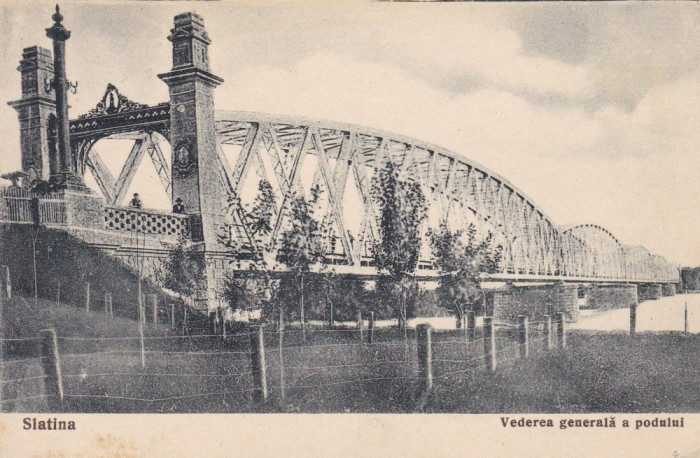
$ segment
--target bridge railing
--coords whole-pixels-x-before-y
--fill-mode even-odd
[[[105,228],[109,230],[175,237],[183,236],[190,237],[193,231],[193,224],[190,215],[177,214],[164,212],[151,209],[140,209],[129,207],[116,207],[113,206],[104,208],[104,216]]]
[[[44,195],[33,194],[30,189],[17,187],[0,187],[0,221],[5,222],[50,225],[67,225],[67,205],[63,193],[55,193]]]
[[[64,195],[61,193],[53,193],[38,199],[38,211],[40,223],[48,225],[66,225],[68,220],[67,213],[67,204]]]
[[[4,222],[30,223],[34,222],[31,206],[32,195],[29,189],[11,186],[13,187],[0,187],[0,219]]]

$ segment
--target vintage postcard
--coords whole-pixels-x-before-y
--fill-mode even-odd
[[[700,10],[697,3],[268,1],[103,1],[25,2],[0,2],[0,132],[0,455],[18,456],[700,456],[700,217]]]

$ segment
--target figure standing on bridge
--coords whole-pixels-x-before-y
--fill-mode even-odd
[[[134,193],[132,200],[130,202],[130,207],[137,208],[139,209],[142,208],[142,202],[138,194],[139,193]]]
[[[184,214],[185,212],[185,208],[181,198],[177,197],[179,198],[176,198],[175,203],[173,206],[172,212],[175,213],[180,214]]]

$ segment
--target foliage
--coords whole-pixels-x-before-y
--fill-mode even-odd
[[[681,268],[681,282],[683,290],[700,290],[700,266],[694,268],[686,267]]]
[[[436,293],[441,303],[459,317],[463,317],[466,311],[478,309],[478,304],[482,303],[483,293],[480,287],[480,274],[496,272],[500,263],[501,251],[501,246],[493,246],[493,236],[490,232],[483,240],[478,240],[475,226],[471,223],[465,231],[451,232],[446,223],[442,222],[438,230],[429,232],[430,241],[433,252],[435,264],[441,275]]]
[[[155,276],[162,286],[173,291],[182,297],[192,297],[203,287],[202,282],[205,272],[205,261],[202,252],[195,247],[189,244],[188,240],[184,237],[180,237],[176,245],[172,246],[166,259],[162,261],[160,268],[157,271]]]
[[[313,211],[320,198],[322,191],[316,186],[311,189],[311,197],[307,203],[303,195],[296,195],[291,202],[289,227],[282,234],[280,249],[278,255],[278,260],[287,267],[289,274],[283,277],[280,282],[279,306],[289,305],[285,313],[291,318],[306,321],[304,302],[309,290],[313,291],[319,288],[314,284],[314,280],[309,274],[311,266],[322,261],[324,254],[322,239],[321,226]],[[297,311],[294,306],[297,302],[299,306]],[[319,307],[318,301],[315,306]]]
[[[324,254],[320,224],[314,216],[311,207],[316,204],[320,195],[319,188],[314,188],[309,202],[301,195],[296,196],[291,202],[290,217],[290,225],[282,235],[281,245],[278,258],[290,271],[300,274],[309,271],[311,266],[319,262],[323,259]]]
[[[249,311],[260,309],[264,311],[268,310],[276,301],[279,285],[279,281],[272,278],[267,270],[261,269],[254,265],[251,265],[248,270],[243,271],[237,270],[232,270],[225,273],[222,290],[220,294],[221,299],[233,309],[239,309]]]
[[[322,236],[320,225],[312,209],[320,197],[321,191],[319,187],[312,188],[309,202],[301,195],[295,195],[290,204],[288,228],[282,233],[279,252],[277,260],[287,267],[289,275],[282,275],[275,278],[271,277],[263,253],[272,231],[272,219],[275,212],[275,195],[269,182],[261,179],[258,189],[258,193],[250,211],[242,211],[238,199],[230,199],[231,210],[243,216],[250,230],[249,234],[257,247],[248,271],[232,271],[226,274],[221,295],[222,299],[234,309],[238,308],[248,310],[262,308],[263,317],[273,321],[279,319],[280,309],[288,320],[301,318],[301,311],[292,305],[299,303],[310,293],[320,292],[322,283],[317,277],[309,274],[311,267],[323,258]],[[221,241],[230,248],[241,251],[240,243],[223,234]],[[317,299],[309,304],[312,312],[322,312],[326,302]]]
[[[377,203],[380,215],[379,234],[379,241],[376,246],[375,261],[378,269],[385,271],[393,278],[397,280],[413,273],[419,258],[421,242],[420,229],[427,215],[427,207],[424,195],[418,183],[411,181],[401,181],[391,162],[387,162],[384,168],[379,170],[372,187],[372,195]]]
[[[391,161],[387,161],[383,168],[379,169],[373,180],[372,195],[378,207],[380,215],[378,241],[375,248],[375,262],[379,271],[385,273],[388,277],[377,282],[376,293],[381,302],[396,309],[400,326],[406,321],[411,303],[416,297],[417,286],[412,276],[419,259],[421,244],[421,228],[427,216],[427,207],[425,197],[419,184],[413,181],[401,181]]]
[[[258,192],[251,211],[246,215],[249,222],[249,227],[251,230],[251,235],[255,240],[258,247],[262,247],[272,231],[271,221],[275,211],[275,196],[272,187],[269,182],[264,179],[259,182]]]
[[[265,310],[269,308],[269,304],[274,301],[277,295],[279,281],[270,277],[263,255],[263,251],[272,231],[272,219],[275,212],[275,197],[271,184],[265,180],[260,180],[258,187],[258,193],[249,212],[243,209],[237,196],[231,196],[228,201],[229,213],[234,214],[247,223],[255,250],[251,253],[252,259],[247,270],[231,270],[226,272],[223,281],[219,296],[232,310],[239,309],[249,311],[261,308]],[[245,252],[247,243],[243,244],[238,240],[231,236],[230,228],[226,227],[219,236],[219,241],[234,252]]]

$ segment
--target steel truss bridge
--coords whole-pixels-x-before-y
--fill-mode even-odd
[[[326,261],[342,272],[360,275],[374,275],[373,248],[377,242],[379,217],[377,205],[371,195],[372,177],[390,160],[401,180],[418,182],[427,198],[429,216],[422,233],[444,221],[455,231],[474,225],[481,236],[489,232],[494,234],[494,244],[502,246],[502,260],[499,273],[489,276],[496,279],[660,283],[678,283],[678,267],[640,246],[625,246],[605,228],[589,224],[566,228],[559,227],[530,199],[509,181],[480,165],[446,149],[411,138],[378,130],[347,124],[257,113],[217,111],[215,116],[218,171],[232,206],[222,203],[221,212],[225,215],[230,234],[240,248],[238,256],[244,260],[253,249],[262,249],[267,259],[275,260],[282,234],[289,223],[290,202],[295,195],[308,195],[314,186],[322,191],[314,213],[322,223]],[[117,206],[121,203],[143,157],[150,156],[166,194],[171,196],[171,166],[160,146],[169,133],[169,103],[150,107],[133,103],[120,95],[130,108],[112,118],[106,129],[102,117],[88,114],[71,122],[71,141],[80,172],[91,171],[108,205]],[[263,240],[255,237],[246,213],[255,198],[261,179],[271,183],[276,199],[271,234]],[[102,138],[132,139],[134,144],[119,176],[114,178],[92,146]],[[430,248],[424,235],[417,275],[433,277]]]
[[[626,246],[602,226],[590,225],[560,228],[517,187],[479,164],[436,145],[374,129],[340,123],[254,113],[215,111],[213,90],[224,81],[211,73],[208,50],[210,41],[202,18],[194,12],[176,15],[171,33],[173,69],[157,76],[169,87],[170,101],[153,106],[132,102],[110,83],[95,108],[73,120],[68,120],[66,99],[64,46],[54,46],[57,53],[51,64],[51,51],[38,47],[25,48],[19,70],[22,76],[22,99],[10,103],[19,113],[23,170],[28,176],[57,178],[85,191],[80,197],[72,191],[45,202],[13,190],[0,192],[0,221],[27,222],[45,219],[59,225],[82,224],[91,230],[92,243],[133,252],[133,246],[114,240],[131,232],[152,236],[153,246],[183,234],[201,245],[211,263],[207,279],[217,281],[222,270],[231,268],[224,258],[239,258],[238,268],[245,268],[252,252],[262,252],[271,269],[278,269],[277,256],[282,236],[290,224],[290,210],[295,196],[310,196],[312,189],[321,191],[312,211],[322,228],[326,263],[334,265],[337,272],[355,275],[376,275],[373,253],[380,235],[378,206],[371,193],[376,172],[391,162],[401,181],[418,183],[427,199],[429,217],[421,229],[423,235],[416,275],[435,276],[426,232],[445,221],[452,232],[475,226],[478,235],[494,234],[494,244],[502,246],[502,261],[496,279],[561,280],[593,282],[678,283],[678,267],[640,247]],[[144,157],[149,156],[166,196],[185,198],[193,215],[139,210],[122,207]],[[275,199],[270,233],[262,237],[256,232],[248,215],[263,180],[271,184]],[[131,140],[133,145],[117,177],[112,175],[105,159],[95,146],[105,139]],[[57,10],[50,38],[63,42],[69,38]],[[105,202],[83,189],[82,179],[90,171]],[[227,251],[216,233],[222,231],[237,247]],[[37,82],[52,80],[53,95],[45,95]]]

